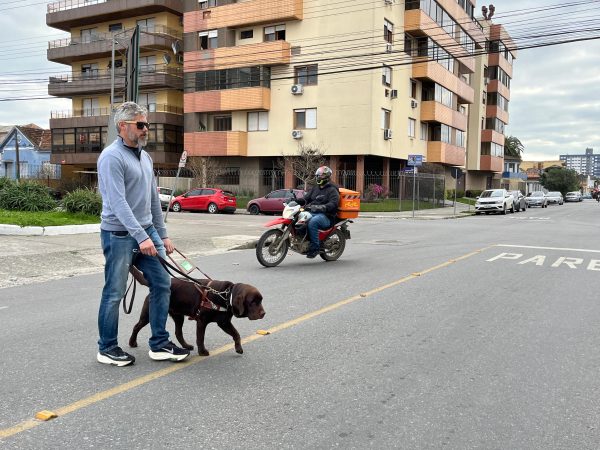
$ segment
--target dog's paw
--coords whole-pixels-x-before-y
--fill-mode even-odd
[[[198,353],[200,356],[209,356],[209,352],[205,349],[204,350],[199,350]]]
[[[235,344],[235,349],[236,353],[241,354],[243,354],[243,349],[241,345],[242,344]]]

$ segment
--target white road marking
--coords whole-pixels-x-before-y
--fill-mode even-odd
[[[519,248],[540,249],[545,250],[568,251],[584,252],[595,253],[600,253],[600,250],[570,248],[548,247],[538,246],[518,245],[502,244],[498,244],[495,246],[500,247]]]
[[[5,309],[9,308],[7,307],[9,306],[0,306],[0,310]]]

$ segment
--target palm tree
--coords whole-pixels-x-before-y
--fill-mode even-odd
[[[518,138],[513,136],[509,136],[505,138],[504,150],[504,154],[510,156],[517,158],[521,161],[521,155],[524,151],[524,146]]]

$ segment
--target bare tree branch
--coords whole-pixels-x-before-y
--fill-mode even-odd
[[[302,181],[304,185],[304,190],[307,190],[310,181],[314,180],[314,174],[318,168],[326,163],[326,159],[324,155],[324,151],[319,145],[313,144],[307,144],[299,143],[296,155],[283,155],[278,161],[278,165],[283,171],[286,167],[286,163],[291,168],[293,175]]]

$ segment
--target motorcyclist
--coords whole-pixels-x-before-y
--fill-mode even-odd
[[[332,170],[326,166],[321,166],[316,171],[315,175],[317,185],[312,188],[303,198],[296,200],[300,205],[307,205],[304,209],[311,212],[312,216],[307,225],[307,230],[310,241],[309,250],[306,256],[311,259],[316,257],[319,253],[320,248],[318,234],[318,229],[326,229],[332,226],[335,222],[340,196],[338,187],[331,182]]]

